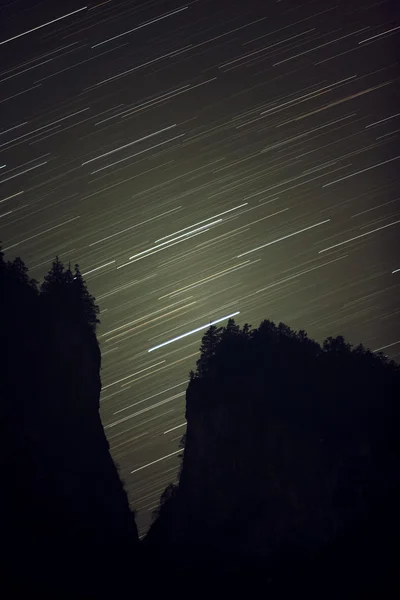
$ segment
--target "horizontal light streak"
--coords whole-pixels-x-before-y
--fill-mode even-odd
[[[181,424],[168,430],[164,432],[164,435],[169,433],[177,429],[186,425],[187,425],[187,422],[185,422]]]
[[[180,449],[176,451],[164,456],[143,466],[136,469],[131,472],[131,474],[135,473],[152,465],[169,458],[179,453],[180,452],[182,452],[182,449]]]
[[[383,165],[394,161],[400,159],[400,155],[381,162],[361,170],[355,172],[343,177],[323,185],[322,187],[325,188],[330,186],[334,184],[345,180],[360,174],[378,167]]]
[[[121,409],[120,409],[113,413],[113,415],[115,415],[125,411],[139,404],[147,401],[153,398],[172,390],[180,386],[188,384],[188,380],[184,380],[186,381],[180,382],[180,383],[163,390],[130,405]]]
[[[86,276],[90,274],[108,266],[115,263],[117,261],[113,260],[98,267],[90,270],[84,273],[82,273],[82,276]]]
[[[108,388],[118,384],[137,375],[155,367],[166,362],[163,360],[143,369],[123,378],[120,379],[114,382],[103,387],[102,386],[102,391],[103,391]]]
[[[218,220],[199,227],[191,231],[181,234],[176,237],[166,241],[160,243],[148,249],[136,254],[130,257],[129,260],[132,260],[140,256],[147,254],[148,252],[152,252],[157,249],[171,243],[171,244],[177,240],[187,236],[189,236],[208,227],[210,227],[215,224],[222,222],[222,219],[218,219]]]
[[[233,211],[248,205],[247,201],[244,203],[239,205],[235,207],[213,216],[203,220],[190,226],[184,228],[180,230],[156,240],[155,239],[155,243],[161,242],[161,241],[174,236],[175,234],[179,234],[182,232],[202,224],[213,219],[220,217]]]
[[[91,50],[92,49],[110,42],[121,37],[145,27],[156,22],[158,22],[170,16],[188,9],[188,6],[186,6],[173,11],[172,11],[161,16],[146,22],[132,29],[115,36],[91,46]]]
[[[172,125],[154,132],[127,144],[123,145],[119,147],[89,160],[82,163],[81,162],[81,166],[83,166],[105,157],[122,150],[133,145],[162,133],[176,127],[176,123]]]
[[[330,221],[330,219],[328,219],[323,221],[295,232],[292,233],[277,239],[262,245],[254,249],[245,252],[237,256],[237,258],[240,258],[246,255],[264,248],[294,236],[306,231]]]
[[[400,223],[400,219],[396,221],[388,224],[377,228],[368,232],[359,235],[349,239],[341,242],[319,251],[319,253],[322,253],[351,242],[381,230],[394,225],[398,223]]]
[[[87,6],[85,6],[81,8],[66,14],[62,16],[47,22],[43,24],[12,37],[7,39],[0,42],[0,45],[2,45],[12,41],[33,32],[59,21],[72,15],[87,9]]]
[[[132,414],[122,418],[104,427],[106,429],[112,428],[126,421],[150,411],[185,395],[187,393],[184,391],[168,398],[158,402],[150,406],[140,410]]]
[[[241,313],[238,311],[220,318],[216,320],[212,321],[208,324],[204,325],[185,333],[173,338],[154,347],[149,349],[148,352],[151,352],[170,344],[181,339],[205,329],[209,328],[209,327],[225,320],[231,318]]]

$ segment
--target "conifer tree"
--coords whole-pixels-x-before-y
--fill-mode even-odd
[[[52,306],[70,316],[77,321],[88,325],[94,330],[99,322],[97,316],[99,313],[99,308],[95,303],[95,299],[88,291],[86,285],[77,263],[73,273],[69,264],[66,270],[58,255],[53,262],[49,273],[47,274],[41,287],[41,293],[45,300],[51,303]]]
[[[240,330],[240,326],[236,324],[234,318],[229,318],[226,326],[224,329],[223,333],[223,337],[233,337],[239,334]]]
[[[16,285],[20,285],[18,284],[26,285],[33,289],[37,294],[37,281],[29,277],[28,273],[28,269],[20,257],[16,257],[13,261],[5,261],[4,254],[0,241],[0,273],[4,284],[7,279],[7,284]]]
[[[334,338],[330,336],[324,341],[323,346],[323,351],[333,354],[340,355],[344,355],[351,351],[351,345],[345,341],[344,337],[340,335]]]
[[[241,330],[242,335],[246,338],[249,338],[251,333],[251,325],[247,323],[245,323],[242,328],[242,332]]]
[[[209,329],[205,333],[202,338],[202,343],[200,349],[200,357],[196,363],[197,367],[197,374],[201,376],[206,374],[209,371],[210,363],[215,354],[218,345],[221,339],[222,332],[222,328],[218,328],[214,325],[210,325]]]
[[[239,365],[241,358],[244,339],[241,333],[239,325],[238,326],[233,318],[229,318],[227,324],[222,331],[220,344],[217,351],[217,355],[215,361],[215,366],[222,372],[231,372],[239,367]]]
[[[62,295],[63,285],[65,281],[64,268],[64,264],[60,261],[57,255],[54,261],[53,261],[51,269],[45,277],[40,289],[41,294],[53,296],[53,297]]]
[[[297,337],[299,341],[305,343],[309,340],[307,332],[304,330],[299,330],[297,334]]]
[[[71,269],[70,263],[69,263],[67,268],[64,273],[64,283],[67,284],[72,284],[74,280],[74,276]]]
[[[8,261],[8,266],[12,274],[14,281],[19,283],[28,285],[34,288],[36,292],[37,286],[37,281],[29,277],[28,273],[28,269],[25,264],[20,257],[16,257],[12,263]]]
[[[279,322],[277,330],[279,337],[284,338],[294,338],[295,336],[295,332],[288,326],[284,323],[283,322]]]
[[[75,264],[75,269],[73,278],[74,300],[77,304],[84,320],[91,328],[95,330],[96,326],[100,322],[98,318],[99,308],[95,302],[95,298],[90,294],[80,271],[78,264]]]
[[[258,331],[259,335],[266,339],[269,338],[274,340],[277,332],[277,328],[274,322],[271,321],[267,319],[266,319],[261,322],[261,323],[258,329]]]

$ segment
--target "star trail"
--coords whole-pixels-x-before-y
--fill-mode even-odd
[[[0,238],[8,260],[21,255],[33,277],[41,281],[57,254],[64,263],[78,263],[101,309],[98,336],[102,351],[101,415],[114,460],[118,463],[142,537],[166,485],[176,480],[179,463],[179,441],[184,431],[185,391],[190,370],[195,366],[202,334],[211,322],[222,324],[230,316],[257,327],[264,317],[303,330],[320,342],[327,336],[344,335],[348,341],[400,358],[399,278],[400,274],[400,146],[399,25],[393,1],[322,2],[210,0],[133,2],[114,0],[96,3],[21,0],[3,4],[0,13]]]

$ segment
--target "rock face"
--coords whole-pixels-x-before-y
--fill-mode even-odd
[[[395,540],[399,533],[397,504],[399,500],[399,446],[397,432],[399,421],[399,370],[358,349],[352,352],[344,346],[339,349],[328,344],[322,349],[274,332],[274,336],[254,337],[244,344],[233,369],[225,362],[226,350],[222,350],[204,376],[194,378],[187,391],[186,402],[187,427],[184,456],[179,485],[171,499],[163,506],[145,541],[148,551],[164,560],[182,567],[229,573],[229,577],[258,572],[264,582],[268,580],[282,592],[286,585],[323,585],[324,595],[345,585],[357,597],[376,586],[381,591],[389,580],[394,585],[393,567]]]
[[[385,597],[398,586],[396,547],[400,534],[398,508],[400,500],[399,427],[400,367],[359,347],[353,350],[340,338],[326,340],[322,348],[303,333],[265,321],[254,332],[240,331],[232,320],[223,333],[214,328],[204,336],[197,374],[192,374],[186,397],[187,432],[179,487],[173,489],[141,546],[135,521],[109,450],[99,415],[101,353],[93,330],[62,312],[26,282],[20,263],[10,280],[0,259],[0,464],[2,483],[0,498],[0,584],[16,597],[65,598],[117,598],[137,590],[139,577],[161,594],[168,575],[198,589],[199,583],[223,583],[225,591],[236,593],[239,575],[248,593],[251,580],[262,590],[287,598],[289,593],[318,590],[318,597],[352,597]]]
[[[42,596],[63,597],[94,597],[109,596],[110,589],[117,590],[128,565],[131,573],[138,561],[139,541],[134,516],[129,508],[127,497],[111,457],[99,414],[100,376],[100,352],[95,334],[51,310],[36,293],[25,286],[13,286],[1,289],[0,309],[1,365],[0,394],[1,428],[1,465],[2,487],[0,514],[2,538],[1,581],[13,590],[39,591]]]

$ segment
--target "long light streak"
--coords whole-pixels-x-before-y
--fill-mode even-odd
[[[212,320],[209,324],[203,325],[190,331],[180,335],[160,344],[149,349],[148,352],[151,352],[170,344],[181,339],[205,329],[211,326],[238,315],[241,311],[237,311],[213,321]]]

